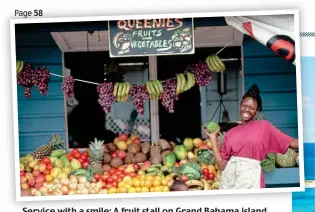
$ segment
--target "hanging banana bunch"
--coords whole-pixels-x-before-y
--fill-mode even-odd
[[[225,71],[225,66],[221,59],[215,54],[211,54],[213,55],[209,55],[206,59],[206,62],[210,70],[210,71],[215,72],[221,72]]]
[[[128,99],[129,94],[131,86],[129,82],[116,82],[114,86],[114,89],[113,94],[115,98],[116,96],[117,102],[126,102]]]
[[[160,80],[151,80],[147,82],[146,85],[147,90],[150,96],[151,101],[152,100],[156,100],[160,99],[161,96],[163,92],[163,88],[162,83]]]
[[[24,67],[24,61],[22,60],[17,59],[16,62],[16,72],[18,73],[22,71]]]

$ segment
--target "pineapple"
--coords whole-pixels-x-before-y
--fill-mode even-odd
[[[104,141],[98,140],[95,138],[94,142],[91,142],[89,145],[89,155],[91,159],[91,160],[90,164],[94,172],[99,174],[103,174],[104,172],[102,165],[102,161],[104,156],[104,149],[105,149],[104,145]]]
[[[48,143],[49,144],[46,144],[42,145],[35,150],[32,154],[33,157],[37,159],[41,159],[45,157],[45,156],[49,156],[53,150],[60,149],[64,148],[64,141],[61,136],[54,134],[53,134],[50,139]]]

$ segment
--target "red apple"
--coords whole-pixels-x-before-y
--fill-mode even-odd
[[[140,166],[138,164],[134,164],[135,171],[138,172],[136,171],[140,170]]]
[[[151,162],[150,161],[146,161],[142,164],[141,168],[144,170],[145,170],[151,167]]]
[[[209,151],[210,147],[210,146],[206,144],[202,144],[199,148],[200,149],[208,149]]]
[[[20,176],[25,176],[25,171],[20,170]]]
[[[117,150],[116,152],[117,156],[121,159],[124,159],[126,156],[126,152],[121,150]]]
[[[28,180],[28,183],[30,187],[33,187],[36,183],[36,182],[35,178],[32,178]]]
[[[128,135],[124,133],[123,132],[120,136],[120,140],[127,141],[128,139]]]
[[[25,174],[26,179],[29,180],[30,179],[35,177],[31,174],[33,173],[29,173],[29,172]]]
[[[33,170],[32,174],[35,178],[36,177],[40,176],[41,172],[38,170]]]
[[[20,178],[20,182],[21,184],[26,183],[27,183],[28,180],[27,179],[25,176],[21,176]]]
[[[27,183],[22,183],[21,185],[21,189],[24,190],[26,190],[30,188],[29,184]]]
[[[141,143],[141,139],[139,138],[135,138],[133,141],[133,143],[137,143],[137,144]]]

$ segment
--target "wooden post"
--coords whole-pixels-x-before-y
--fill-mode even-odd
[[[158,100],[151,100],[150,98],[150,111],[151,139],[152,144],[155,143],[156,145],[160,136],[159,123],[159,111],[158,106],[159,108]],[[157,79],[157,57],[155,56],[149,56],[149,78],[150,80],[154,80]]]

